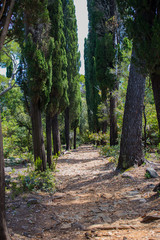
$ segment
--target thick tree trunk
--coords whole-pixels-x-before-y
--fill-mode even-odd
[[[74,149],[76,149],[76,143],[77,133],[76,129],[77,130],[76,126],[74,129]]]
[[[1,108],[0,110],[0,240],[8,240],[10,239],[7,228],[5,214],[5,182],[4,165],[3,146],[2,128],[1,127]]]
[[[152,86],[154,97],[155,105],[156,107],[157,117],[159,129],[160,132],[160,74],[157,74],[155,73],[151,75]]]
[[[146,77],[143,75],[139,73],[137,68],[133,62],[133,58],[135,58],[135,53],[133,48],[131,62],[129,79],[126,98],[125,108],[123,122],[122,134],[121,138],[120,153],[117,170],[118,169],[126,169],[136,164],[140,165],[143,163],[144,159],[142,147],[142,120],[143,106],[145,87],[145,81]]]
[[[50,167],[51,167],[52,157],[52,141],[51,136],[52,124],[52,120],[50,114],[47,113],[46,118],[46,130],[47,146],[47,162],[49,166]]]
[[[31,110],[32,128],[32,136],[33,140],[34,158],[35,162],[37,158],[40,158],[42,161],[42,170],[44,171],[46,168],[46,158],[44,142],[42,126],[41,111],[38,103],[35,103],[37,104],[31,102]]]
[[[117,100],[115,96],[114,97],[112,93],[110,93],[110,146],[114,146],[114,145],[118,144],[118,139],[117,141],[118,136],[117,131],[117,121],[116,112],[115,114]]]
[[[70,126],[69,111],[69,107],[67,107],[65,111],[65,132],[66,146],[66,150],[69,150],[70,148]]]
[[[59,127],[58,118],[58,114],[54,115],[54,116],[52,120],[52,131],[53,139],[54,151],[54,155],[58,154],[56,155],[60,154],[61,150],[61,143],[60,136]]]

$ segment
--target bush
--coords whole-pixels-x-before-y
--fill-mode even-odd
[[[120,150],[120,146],[119,145],[111,146],[108,144],[107,145],[103,147],[102,146],[100,151],[101,155],[102,155],[106,157],[111,157],[111,161],[118,163],[118,159]]]
[[[47,170],[43,172],[39,171],[35,171],[33,170],[28,172],[28,175],[19,174],[18,177],[10,181],[10,187],[12,191],[12,196],[16,196],[24,192],[31,191],[35,191],[39,190],[47,192],[54,192],[55,190],[55,179],[54,172],[47,168]]]
[[[89,136],[90,141],[97,146],[99,145],[103,145],[107,143],[109,138],[108,135],[109,134],[105,134],[101,132],[97,132],[99,133],[91,133]]]

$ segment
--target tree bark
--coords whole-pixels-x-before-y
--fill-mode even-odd
[[[8,13],[7,14],[7,15],[4,25],[0,38],[0,50],[1,50],[4,44],[5,39],[7,35],[9,25],[13,10],[14,4],[15,4],[15,0],[11,0],[11,1]]]
[[[52,131],[53,139],[54,151],[54,155],[59,155],[61,151],[61,143],[60,136],[59,127],[58,118],[58,114],[55,114],[52,120]]]
[[[76,126],[74,129],[74,149],[76,149],[76,143],[77,133],[76,129],[77,130]]]
[[[115,96],[114,97],[111,91],[110,96],[110,146],[114,146],[114,145],[118,144],[118,139],[117,141],[118,136],[117,131],[117,119],[115,111],[116,110],[117,100]]]
[[[123,120],[123,124],[120,149],[120,153],[117,170],[118,169],[124,169],[124,170],[136,164],[140,165],[143,163],[144,159],[142,147],[142,120],[143,106],[145,87],[145,81],[146,77],[139,72],[132,59],[136,57],[135,53],[134,48],[133,46],[130,70],[129,79],[126,98],[125,108]]]
[[[5,181],[4,164],[3,145],[3,140],[1,124],[1,108],[0,111],[0,240],[10,240],[6,223],[5,212]]]
[[[50,114],[47,113],[46,116],[46,130],[47,146],[47,162],[49,166],[50,167],[51,167],[52,159],[52,140],[51,136],[52,124],[52,120]]]
[[[66,150],[69,150],[70,148],[70,126],[69,111],[69,107],[67,107],[65,111],[65,132],[66,146]]]
[[[157,117],[159,129],[159,133],[160,131],[160,74],[155,73],[151,75],[152,86],[154,97],[155,105],[156,107]]]
[[[40,158],[42,161],[42,170],[44,171],[46,168],[46,158],[44,142],[42,126],[41,111],[38,103],[32,103],[31,101],[31,110],[32,128],[32,137],[33,141],[34,157],[35,162],[37,158]]]

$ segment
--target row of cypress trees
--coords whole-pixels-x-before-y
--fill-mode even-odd
[[[110,125],[110,145],[117,145],[117,123],[115,111],[116,103],[116,98],[113,93],[118,87],[117,81],[116,70],[116,58],[119,56],[116,54],[117,42],[117,28],[115,22],[115,17],[117,17],[116,6],[116,1],[114,0],[103,1],[99,0],[93,0],[86,2],[88,3],[89,25],[89,32],[88,37],[85,41],[85,66],[86,88],[86,95],[88,108],[89,124],[90,131],[95,132],[102,130],[102,132],[106,132],[108,125]],[[100,124],[98,117],[98,106],[102,103],[107,107],[108,99],[110,102],[110,124],[105,120]]]
[[[80,56],[78,51],[77,24],[75,14],[75,9],[73,0],[29,0],[19,1],[12,0],[10,1],[2,1],[0,15],[0,51],[3,47],[7,35],[7,41],[14,40],[18,42],[21,48],[21,58],[18,72],[18,76],[16,80],[19,84],[24,94],[24,98],[25,106],[31,117],[33,142],[34,157],[35,161],[41,159],[41,170],[46,170],[46,159],[51,167],[52,151],[51,130],[53,134],[54,154],[58,154],[60,150],[60,143],[58,121],[58,115],[66,110],[65,116],[66,128],[66,135],[67,149],[69,149],[69,132],[71,127],[73,128],[76,136],[76,129],[79,123],[80,107],[80,102],[81,98],[80,93],[79,78]],[[0,120],[0,184],[1,188],[0,199],[0,239],[6,240],[10,239],[7,229],[5,218],[5,189],[3,143],[1,127],[1,117]],[[47,153],[47,159],[46,156],[42,124],[42,114],[46,116]],[[9,78],[12,73],[12,65],[7,73]],[[76,148],[76,140],[75,145]]]
[[[145,90],[145,81],[147,76],[150,78],[154,95],[158,122],[160,130],[160,70],[159,58],[160,48],[160,0],[155,0],[151,1],[147,0],[139,1],[125,0],[127,1],[119,0],[88,0],[89,24],[89,33],[88,37],[85,41],[85,61],[86,83],[87,102],[89,119],[93,119],[89,123],[91,131],[96,132],[103,128],[98,121],[97,111],[99,103],[105,101],[110,92],[110,145],[117,143],[116,119],[115,116],[116,99],[113,92],[118,89],[118,85],[117,76],[121,59],[121,55],[119,49],[119,44],[122,45],[122,36],[126,36],[131,40],[133,45],[126,99],[121,139],[119,160],[117,169],[126,169],[135,164],[141,165],[144,160],[142,138],[142,115],[144,107],[143,105]],[[101,96],[97,94],[101,90]]]
[[[61,144],[59,128],[59,114],[63,112],[65,113],[65,125],[66,147],[67,151],[70,147],[70,129],[73,128],[76,136],[76,129],[79,123],[80,109],[80,102],[81,98],[80,93],[79,77],[80,57],[78,50],[77,23],[75,13],[75,8],[73,0],[48,0],[41,1],[37,0],[31,1],[27,0],[22,3],[23,7],[23,11],[19,15],[23,20],[21,24],[22,26],[20,33],[23,34],[23,38],[18,38],[22,50],[21,67],[20,66],[19,82],[24,93],[26,102],[26,105],[31,116],[32,124],[32,130],[34,154],[35,161],[40,158],[42,161],[42,170],[46,170],[46,161],[51,167],[52,155],[52,151],[56,156],[61,150]],[[42,113],[46,115],[47,157],[45,151],[42,123]],[[53,143],[53,151],[52,148],[52,141]],[[75,148],[76,146],[76,139],[75,141]]]

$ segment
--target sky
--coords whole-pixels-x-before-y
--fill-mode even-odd
[[[87,0],[74,0],[74,2],[76,10],[76,14],[78,29],[78,36],[79,46],[79,50],[81,54],[81,63],[80,74],[83,74],[84,76],[84,40],[86,36],[87,38],[88,32],[88,17],[87,4]],[[6,70],[7,69],[4,69],[0,68],[0,74],[4,74],[5,76]]]
[[[74,0],[75,7],[76,9],[76,13],[78,29],[78,36],[79,46],[79,50],[81,54],[81,65],[80,74],[83,74],[84,76],[84,40],[86,36],[87,38],[88,32],[88,17],[87,4],[87,0]]]

